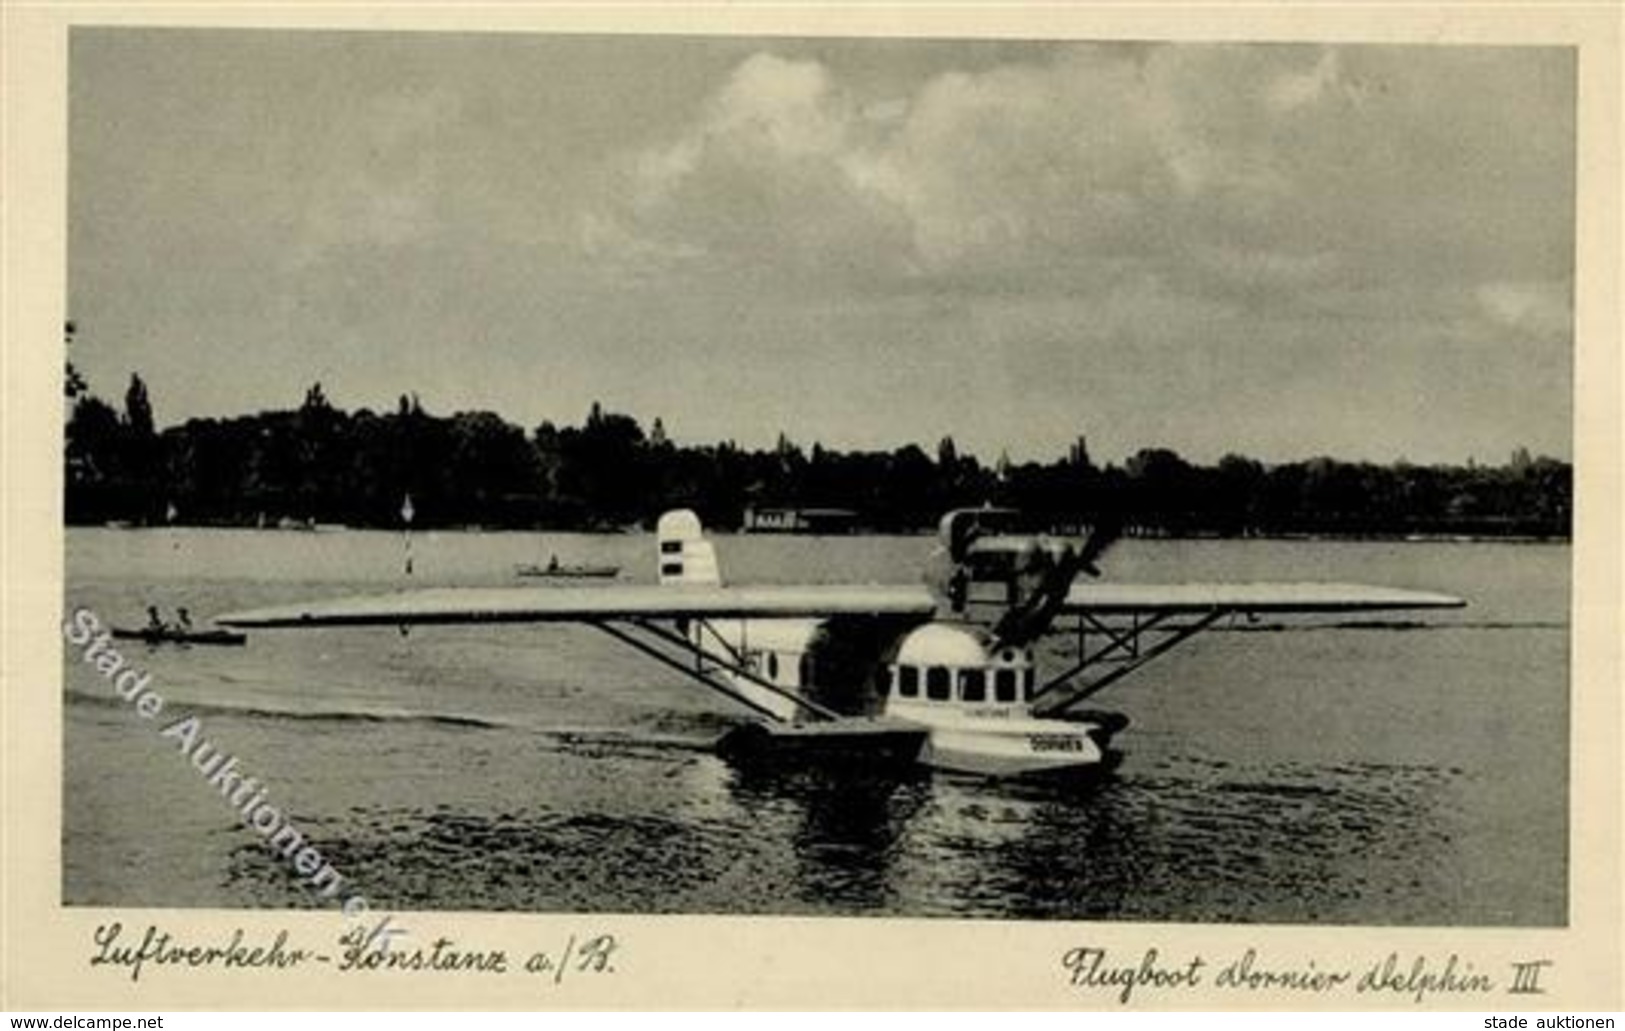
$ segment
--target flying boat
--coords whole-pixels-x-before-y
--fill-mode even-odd
[[[589,626],[746,709],[754,718],[723,735],[717,750],[737,762],[899,763],[996,778],[1090,775],[1112,768],[1122,756],[1112,743],[1128,722],[1123,715],[1089,707],[1096,695],[1224,619],[1459,608],[1466,602],[1445,594],[1380,586],[1324,583],[1115,583],[1102,579],[1098,561],[1121,532],[1104,521],[1080,540],[1021,530],[1011,509],[957,509],[944,516],[921,584],[725,584],[715,547],[692,510],[667,511],[656,523],[657,583],[430,589],[273,607],[218,617],[226,627],[257,628],[574,623]],[[1036,644],[1057,633],[1070,638],[1060,667],[1047,669]]]

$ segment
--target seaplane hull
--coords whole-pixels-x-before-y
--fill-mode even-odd
[[[970,729],[932,728],[919,760],[929,767],[953,772],[1001,778],[1049,776],[1094,770],[1107,763],[1110,752],[1086,729],[1055,725],[1058,721],[1022,721],[1026,726],[999,733]]]
[[[1054,727],[1060,721],[1032,721],[1032,727],[1005,733],[923,726],[902,719],[854,717],[808,723],[752,721],[725,733],[716,746],[721,757],[744,766],[816,767],[846,770],[899,770],[921,767],[953,774],[1001,779],[1053,779],[1100,774],[1115,768],[1123,754],[1109,746],[1110,733],[1101,727]]]
[[[855,718],[807,723],[751,721],[728,732],[717,742],[716,751],[727,760],[744,766],[810,766],[868,770],[898,770],[916,767],[927,745],[928,729],[901,721]]]
[[[1100,721],[1034,718],[1029,701],[1036,675],[1033,653],[1025,648],[998,649],[984,629],[968,624],[928,624],[901,629],[890,642],[871,642],[873,676],[863,679],[826,655],[853,635],[831,620],[728,620],[690,623],[688,640],[697,651],[713,644],[738,664],[718,668],[737,695],[762,708],[769,731],[749,737],[763,750],[776,749],[787,759],[810,759],[834,750],[837,742],[880,748],[876,730],[884,726],[915,728],[911,760],[934,769],[991,777],[1050,775],[1098,768],[1106,761],[1108,739],[1127,722],[1120,718]],[[806,710],[809,698],[833,707],[834,718]],[[905,739],[888,742],[892,758],[910,747]],[[832,682],[820,682],[820,671],[836,668]]]

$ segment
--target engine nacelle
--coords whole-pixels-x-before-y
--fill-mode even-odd
[[[933,557],[926,577],[943,612],[964,616],[974,602],[996,605],[1004,610],[992,626],[995,637],[1005,643],[1021,645],[1043,633],[1059,609],[1078,571],[1095,572],[1089,560],[1091,548],[1044,536],[1009,532],[1019,525],[1019,514],[1012,509],[959,509],[946,514],[939,525],[941,545]]]

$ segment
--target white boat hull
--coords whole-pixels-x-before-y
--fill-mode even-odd
[[[1096,771],[1111,766],[1117,754],[1108,747],[1111,734],[1118,728],[1085,721],[1076,722],[1048,719],[1019,718],[1007,720],[970,720],[941,723],[920,719],[930,730],[919,761],[935,769],[993,777],[1015,777]]]
[[[921,763],[936,769],[995,777],[1014,777],[1087,771],[1107,764],[1109,754],[1088,733],[1074,732],[1060,733],[1048,732],[1027,736],[981,734],[938,729],[930,733],[920,758]]]

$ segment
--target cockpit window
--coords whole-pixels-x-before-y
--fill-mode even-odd
[[[900,697],[912,698],[918,696],[918,668],[911,666],[901,666],[897,668],[898,676],[898,693]]]
[[[986,676],[985,671],[978,669],[968,669],[961,672],[960,691],[961,701],[978,703],[986,701]]]
[[[1012,703],[1016,701],[1017,691],[1016,672],[1011,669],[997,669],[994,676],[994,683],[995,701],[1002,703]]]
[[[937,666],[927,668],[926,681],[926,695],[928,699],[936,701],[948,701],[951,697],[951,680],[949,672],[946,668]]]

